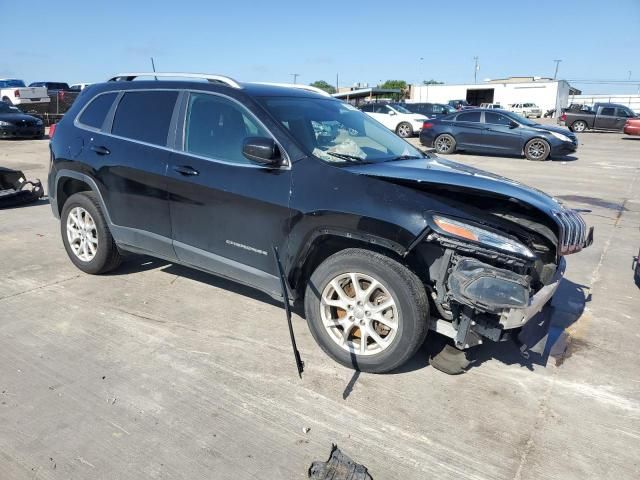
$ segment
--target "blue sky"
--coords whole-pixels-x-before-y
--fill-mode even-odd
[[[245,1],[155,0],[68,1],[57,3],[30,0],[19,7],[22,13],[33,11],[33,15],[10,15],[3,17],[0,77],[15,77],[30,81],[96,82],[120,71],[150,70],[149,56],[155,57],[157,70],[223,73],[244,81],[291,82],[290,73],[300,73],[299,82],[308,83],[321,78],[334,84],[337,72],[342,86],[359,81],[373,84],[392,78],[411,82],[432,78],[449,83],[473,82],[473,56],[480,57],[478,80],[515,75],[553,76],[554,59],[562,59],[558,77],[572,79],[628,80],[629,74],[640,83],[640,0],[540,0],[536,1],[504,0],[390,2],[386,1]],[[639,85],[599,85],[575,84],[586,93],[637,93]],[[0,9],[10,12],[16,2],[0,0]]]

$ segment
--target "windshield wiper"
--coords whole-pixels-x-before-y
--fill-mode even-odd
[[[366,162],[364,158],[352,155],[346,154],[327,151],[325,151],[325,153],[335,157],[338,158],[349,161],[361,163]]]
[[[385,161],[390,161],[407,160],[416,159],[427,158],[413,155],[401,155],[389,159]]]

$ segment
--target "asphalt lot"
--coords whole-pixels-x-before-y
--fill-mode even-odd
[[[327,460],[332,442],[369,469],[374,479],[640,479],[640,369],[639,364],[640,292],[633,282],[631,263],[640,246],[640,140],[613,133],[583,133],[575,157],[540,163],[521,159],[456,154],[450,158],[520,180],[555,195],[571,207],[583,209],[586,220],[597,228],[594,246],[568,258],[567,276],[554,300],[553,320],[559,339],[547,368],[531,365],[510,345],[486,345],[476,352],[476,365],[465,375],[449,377],[429,367],[423,350],[401,372],[385,375],[357,374],[334,363],[316,346],[302,318],[295,316],[294,326],[306,368],[302,381],[297,377],[282,308],[264,295],[217,278],[149,258],[133,257],[112,275],[87,276],[70,264],[60,240],[59,226],[46,202],[0,212],[0,479],[175,479],[303,479],[313,460]],[[0,141],[0,165],[22,169],[28,177],[47,178],[48,141]]]

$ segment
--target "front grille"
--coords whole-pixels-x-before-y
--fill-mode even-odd
[[[577,252],[590,245],[592,240],[592,231],[588,229],[586,224],[579,213],[573,210],[564,208],[553,213],[560,228],[558,251],[560,255],[565,255]]]

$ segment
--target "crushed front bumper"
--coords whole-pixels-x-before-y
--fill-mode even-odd
[[[545,305],[550,301],[557,289],[564,275],[566,267],[566,260],[561,256],[558,267],[550,283],[544,286],[529,299],[529,304],[524,308],[514,308],[504,311],[500,318],[500,324],[505,330],[522,327],[533,317],[542,310]]]

